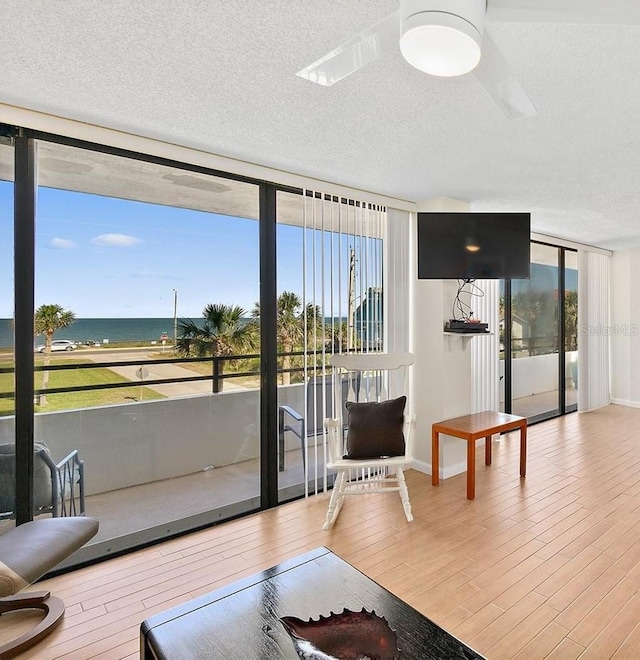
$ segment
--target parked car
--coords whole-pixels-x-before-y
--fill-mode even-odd
[[[52,352],[61,351],[71,351],[75,349],[76,345],[74,341],[68,340],[52,340],[51,350]],[[45,345],[39,345],[36,347],[36,351],[41,353],[45,351]]]

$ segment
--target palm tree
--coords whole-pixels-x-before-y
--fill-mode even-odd
[[[293,358],[290,354],[294,351],[304,349],[305,336],[308,344],[322,344],[322,338],[316,338],[315,334],[320,325],[321,314],[319,307],[309,303],[304,307],[300,296],[291,291],[284,291],[277,298],[277,328],[278,348],[282,356],[282,363],[281,384],[291,384],[291,374],[288,370],[292,368]],[[252,315],[257,320],[260,316],[260,306],[256,302]]]
[[[577,329],[578,297],[577,291],[571,291],[567,290],[565,293],[565,351],[573,351],[577,350],[578,328]]]
[[[46,304],[41,306],[35,311],[34,320],[34,329],[36,335],[43,334],[45,339],[44,356],[43,366],[45,367],[42,379],[42,389],[46,390],[48,386],[49,372],[46,368],[50,364],[52,340],[54,333],[58,330],[69,326],[75,321],[76,317],[74,312],[63,309],[60,305],[54,304]],[[45,394],[39,396],[39,405],[46,405],[47,401]]]
[[[335,353],[340,353],[348,351],[348,338],[349,328],[348,321],[344,320],[336,323],[330,328],[326,347]]]
[[[554,329],[548,325],[554,320],[554,315],[557,310],[557,302],[554,298],[554,291],[540,290],[536,288],[529,288],[512,295],[512,314],[525,322],[527,327],[528,351],[529,356],[551,352],[547,345],[536,345],[536,341],[543,339],[550,333],[554,335]]]
[[[240,355],[254,346],[254,335],[252,325],[241,322],[246,312],[241,307],[222,304],[207,304],[203,311],[204,324],[200,325],[191,320],[181,320],[179,324],[179,336],[176,343],[177,352],[187,356],[194,354],[199,357]]]

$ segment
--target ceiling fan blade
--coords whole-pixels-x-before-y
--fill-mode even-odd
[[[381,53],[397,46],[400,32],[400,16],[398,10],[338,47],[317,61],[297,73],[297,75],[324,86],[330,86],[358,70],[378,58]]]
[[[485,29],[482,45],[482,55],[479,63],[473,72],[488,93],[508,118],[518,118],[531,117],[537,114],[535,107],[519,81],[510,70],[505,59],[500,52],[495,43]]]
[[[488,0],[487,17],[491,21],[518,22],[548,22],[568,24],[585,24],[640,25],[640,3],[636,0]]]

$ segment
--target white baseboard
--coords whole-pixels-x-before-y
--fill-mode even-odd
[[[432,474],[431,468],[431,464],[421,461],[414,459],[412,463],[411,468],[423,473],[430,475]]]
[[[445,479],[462,473],[466,473],[467,469],[466,459],[464,462],[457,463],[440,469],[440,478]]]
[[[636,408],[640,408],[640,402],[620,399],[611,398],[611,403],[614,404],[619,405]]]
[[[465,473],[467,469],[466,460],[465,462],[457,463],[453,465],[442,468],[440,470],[439,478],[443,480],[461,473]],[[412,468],[420,472],[430,475],[432,474],[432,464],[414,459],[412,464]]]

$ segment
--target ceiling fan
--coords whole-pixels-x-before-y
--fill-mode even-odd
[[[492,38],[484,29],[485,21],[522,22],[546,22],[580,24],[640,25],[640,3],[636,0],[401,0],[398,10],[365,30],[300,71],[297,75],[324,86],[330,86],[355,72],[398,45],[403,56],[411,66],[431,75],[447,77],[458,76],[472,71],[488,93],[509,118],[530,117],[536,115],[536,109],[517,78],[513,74]]]

